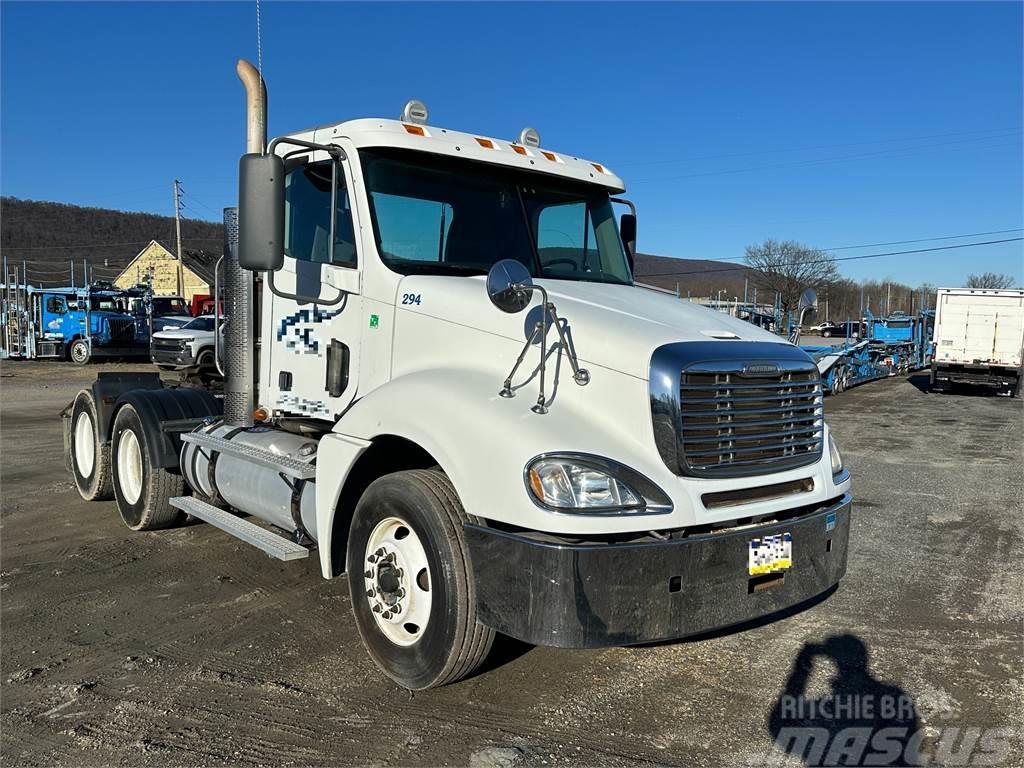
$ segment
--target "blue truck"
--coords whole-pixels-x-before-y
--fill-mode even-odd
[[[40,288],[29,286],[22,292],[18,307],[5,308],[5,314],[19,317],[20,321],[5,330],[5,357],[65,359],[83,365],[98,357],[149,357],[149,326],[146,318],[131,313],[126,294],[112,286],[95,285],[87,288],[66,287]]]

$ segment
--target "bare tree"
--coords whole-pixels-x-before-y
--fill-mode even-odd
[[[967,282],[966,287],[978,289],[1003,289],[1012,288],[1016,282],[1013,276],[1006,274],[986,272],[978,275],[974,274],[969,275]]]
[[[745,263],[756,271],[755,280],[759,287],[780,293],[783,312],[797,307],[800,294],[806,288],[819,288],[836,280],[839,274],[833,255],[793,241],[777,241],[769,239],[758,245],[751,245],[746,248]]]

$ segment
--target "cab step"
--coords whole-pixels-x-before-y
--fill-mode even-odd
[[[280,455],[219,437],[203,433],[188,433],[180,435],[182,441],[225,454],[241,457],[255,464],[273,469],[286,476],[301,480],[310,480],[315,478],[316,472],[315,464]]]
[[[192,496],[172,497],[169,502],[172,506],[208,523],[251,545],[260,549],[272,557],[284,561],[306,558],[309,554],[309,549],[286,538]]]

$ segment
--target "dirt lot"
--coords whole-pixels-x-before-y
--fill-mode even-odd
[[[383,679],[366,656],[353,626],[345,581],[323,582],[314,559],[282,565],[205,524],[151,534],[133,534],[119,521],[114,504],[81,502],[63,468],[58,410],[100,369],[54,364],[10,364],[2,373],[2,630],[0,747],[5,765],[204,765],[220,763],[315,765],[504,765],[587,764],[746,765],[802,763],[773,745],[774,710],[784,694],[800,693],[799,659],[810,662],[807,692],[894,693],[912,699],[926,754],[947,763],[938,745],[951,728],[1014,728],[1006,764],[1020,765],[1024,688],[1022,676],[1024,534],[1021,401],[998,397],[925,394],[920,377],[877,382],[827,400],[827,414],[855,479],[856,500],[848,574],[837,591],[804,612],[738,632],[653,647],[579,652],[503,644],[488,668],[471,680],[414,696]]]

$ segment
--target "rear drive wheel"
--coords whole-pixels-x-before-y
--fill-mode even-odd
[[[79,365],[85,365],[89,363],[91,359],[91,348],[88,342],[83,339],[77,339],[70,345],[68,354],[71,361]]]
[[[477,622],[474,584],[468,549],[463,536],[463,523],[476,521],[465,513],[450,481],[442,472],[433,470],[409,470],[381,477],[367,488],[356,507],[348,541],[348,578],[353,610],[360,634],[371,657],[386,675],[405,688],[419,690],[454,682],[472,673],[486,657],[493,643],[494,631]]]
[[[111,444],[114,493],[122,520],[132,530],[152,530],[176,526],[184,521],[185,513],[169,505],[169,498],[184,494],[184,481],[181,475],[152,465],[144,428],[136,409],[130,404],[122,407],[115,418]]]
[[[96,407],[91,390],[82,390],[77,395],[73,405],[71,420],[70,459],[76,487],[82,498],[88,501],[113,499],[110,473],[110,452],[109,445],[101,441],[98,429],[99,420]]]

